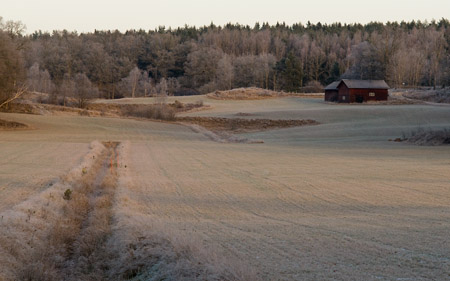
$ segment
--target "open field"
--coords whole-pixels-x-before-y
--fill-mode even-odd
[[[450,146],[427,147],[387,141],[419,127],[437,129],[450,127],[450,112],[449,108],[423,104],[405,105],[338,105],[325,103],[318,99],[292,97],[249,101],[212,100],[202,96],[191,97],[170,97],[169,102],[176,100],[186,103],[202,100],[210,109],[181,114],[187,116],[276,119],[314,119],[319,125],[287,128],[247,133],[242,136],[264,140],[263,144],[217,143],[183,125],[126,119],[71,116],[41,116],[0,113],[0,118],[28,124],[33,130],[0,131],[0,209],[3,226],[9,223],[17,230],[23,221],[17,213],[31,207],[41,208],[28,202],[38,197],[74,167],[80,165],[95,140],[120,142],[117,186],[111,211],[113,218],[108,247],[123,252],[132,251],[143,260],[153,250],[181,253],[185,244],[194,258],[185,258],[183,263],[171,261],[163,264],[180,270],[191,270],[200,264],[206,268],[204,277],[211,279],[252,280],[254,272],[262,280],[445,280],[450,278]],[[155,236],[165,238],[157,241],[170,241],[172,246],[157,247],[148,240]],[[149,278],[156,267],[149,269],[141,265],[138,273]],[[130,256],[120,256],[112,266],[125,266]],[[152,99],[133,99],[132,103],[149,103]],[[14,272],[0,262],[0,272]],[[5,245],[0,242],[0,255]],[[13,275],[0,275],[0,280]]]

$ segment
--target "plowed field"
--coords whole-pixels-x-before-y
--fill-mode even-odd
[[[0,213],[5,215],[17,205],[48,188],[54,180],[79,164],[92,141],[116,141],[125,145],[120,159],[119,188],[112,211],[117,213],[123,229],[129,229],[128,239],[150,232],[157,232],[180,243],[195,243],[197,247],[249,266],[262,280],[450,280],[450,146],[428,147],[387,141],[418,127],[433,128],[450,127],[450,112],[447,108],[428,105],[328,105],[316,99],[291,98],[251,101],[235,101],[209,100],[201,97],[212,109],[185,114],[189,116],[289,119],[314,119],[321,125],[287,128],[248,133],[243,136],[264,140],[264,144],[217,143],[185,126],[167,123],[124,119],[66,116],[38,116],[14,114],[0,114],[0,118],[25,123],[34,129],[17,131],[0,131]]]

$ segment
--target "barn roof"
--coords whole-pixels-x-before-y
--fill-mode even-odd
[[[389,87],[385,81],[383,80],[360,80],[342,79],[341,82],[346,84],[345,85],[349,88],[358,89],[389,89]]]
[[[324,88],[326,90],[338,90],[337,86],[338,86],[341,81],[337,81],[333,82]]]

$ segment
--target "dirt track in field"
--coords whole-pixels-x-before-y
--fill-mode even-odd
[[[257,145],[215,143],[183,126],[153,122],[100,118],[7,115],[18,121],[33,125],[37,129],[31,131],[0,133],[0,142],[11,159],[17,154],[16,162],[26,164],[41,158],[50,166],[51,145],[56,145],[63,158],[71,159],[66,167],[76,164],[90,140],[101,139],[125,141],[128,146],[121,164],[126,165],[127,181],[122,181],[115,212],[119,212],[126,222],[123,229],[132,229],[135,233],[158,232],[177,241],[194,240],[196,244],[256,269],[258,276],[265,280],[444,280],[450,278],[450,238],[450,152],[448,147],[419,147],[402,143],[388,142],[389,138],[400,137],[402,132],[421,126],[436,128],[449,126],[450,114],[445,108],[426,105],[382,106],[336,106],[320,103],[316,100],[288,98],[247,102],[213,101],[210,105],[213,110],[187,114],[191,116],[209,116],[230,117],[240,113],[249,114],[248,118],[305,119],[309,118],[319,121],[322,125],[288,128],[250,133],[243,135],[263,139],[265,143]],[[0,183],[12,190],[13,182],[20,186],[28,182],[29,174],[44,170],[41,166],[30,167],[22,174],[14,170],[9,161],[5,161],[0,169],[3,173]],[[3,193],[7,196],[1,198],[4,210],[18,202],[17,197]],[[37,184],[29,182],[29,194],[41,192]],[[66,166],[54,163],[54,174],[62,174]],[[64,150],[82,148],[77,156]],[[27,148],[31,153],[16,154]]]

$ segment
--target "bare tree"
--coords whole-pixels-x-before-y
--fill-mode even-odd
[[[133,98],[135,97],[135,93],[138,85],[139,78],[141,75],[141,74],[140,70],[136,67],[130,71],[128,78],[128,82],[130,87],[131,93],[131,97]]]
[[[214,80],[216,73],[218,61],[222,58],[223,54],[221,50],[210,48],[201,48],[195,50],[188,55],[186,64],[185,65],[185,74],[189,81],[190,86],[194,88],[198,88]]]
[[[68,74],[66,74],[63,79],[62,83],[60,84],[58,88],[58,92],[62,99],[62,105],[65,106],[67,105],[67,98],[70,97],[75,97],[75,90],[76,88],[75,83]]]
[[[160,104],[161,105],[166,103],[167,102],[168,88],[167,82],[165,78],[162,78],[160,82],[157,84],[156,89],[157,93],[156,94],[156,103]]]
[[[27,74],[27,81],[28,89],[35,92],[50,93],[54,90],[55,87],[47,70],[41,70],[39,69],[39,65],[40,64],[37,63],[33,64],[33,66],[28,69]]]
[[[14,93],[19,92],[17,90],[21,88],[21,84],[23,80],[24,74],[21,56],[16,46],[11,38],[6,34],[0,30],[0,104],[10,99]]]
[[[430,75],[433,81],[432,83],[435,90],[438,82],[439,74],[440,67],[444,60],[445,48],[447,47],[447,43],[445,39],[443,30],[439,30],[431,29],[428,33],[429,50],[430,64]]]
[[[242,56],[235,58],[234,63],[234,87],[242,87],[257,86],[257,82],[255,78],[255,71],[254,73],[255,67],[256,57],[252,55],[248,55],[246,56]]]
[[[173,96],[175,92],[179,90],[180,88],[180,84],[178,80],[179,79],[173,78],[169,78],[166,80],[167,84],[167,94],[171,96]]]
[[[261,54],[256,58],[255,65],[255,72],[257,83],[261,88],[264,88],[269,89],[269,79],[274,68],[276,63],[276,57],[271,54]]]
[[[2,30],[7,33],[12,37],[20,37],[26,30],[26,25],[24,24],[20,21],[13,21],[11,20],[4,22],[2,17],[0,17],[0,30]]]
[[[138,82],[138,88],[140,92],[142,92],[144,97],[145,97],[149,96],[151,92],[153,87],[152,80],[149,76],[148,72],[147,71],[143,71],[145,72],[142,72]]]
[[[232,88],[233,87],[234,73],[234,69],[232,63],[231,57],[228,55],[224,54],[223,56],[218,62],[216,73],[215,81],[217,89],[224,90],[228,90]]]
[[[21,86],[21,87],[17,89],[18,90],[7,99],[0,103],[0,108],[6,106],[13,101],[21,97],[27,90],[28,89],[24,86]]]
[[[393,57],[389,67],[388,73],[390,80],[392,84],[391,86],[401,87],[410,81],[408,81],[408,74],[410,67],[410,59],[408,50],[402,48],[402,49],[398,51]]]
[[[92,84],[88,78],[84,73],[79,73],[74,76],[75,87],[75,95],[78,101],[78,107],[83,108],[85,107],[88,100],[98,96],[98,90],[97,88],[92,86]]]

